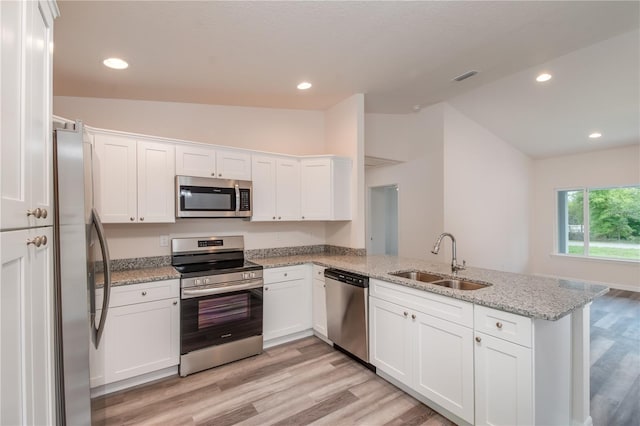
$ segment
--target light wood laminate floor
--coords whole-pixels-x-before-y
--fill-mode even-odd
[[[454,425],[449,421],[341,353],[336,351],[314,336],[267,350],[263,354],[183,378],[175,377],[96,399],[93,417],[102,418],[107,425],[244,425],[248,426],[277,425]],[[640,293],[613,290],[593,303],[591,313],[591,412],[594,426],[637,426],[640,418]]]
[[[612,289],[609,293],[593,302],[591,309],[591,413],[594,426],[640,426],[640,293]]]
[[[309,337],[295,342],[268,349],[263,354],[183,378],[173,377],[148,385],[100,398],[94,402],[94,417],[102,418],[107,425],[157,424],[168,425],[255,425],[417,425],[448,426],[452,423],[359,364],[315,337]]]

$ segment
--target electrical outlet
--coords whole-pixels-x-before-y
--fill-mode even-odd
[[[167,247],[169,244],[169,236],[167,235],[160,235],[160,246],[163,247]]]

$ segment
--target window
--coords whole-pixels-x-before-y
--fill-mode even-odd
[[[557,191],[558,221],[558,253],[580,256],[634,260],[640,260],[640,186],[604,188],[584,188],[565,190]]]

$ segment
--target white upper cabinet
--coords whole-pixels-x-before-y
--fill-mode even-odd
[[[42,1],[28,2],[1,2],[0,15],[2,32],[0,54],[0,90],[2,94],[0,108],[0,157],[1,161],[0,184],[0,229],[11,229],[49,225],[53,224],[52,211],[52,144],[51,113],[52,91],[51,52],[53,19],[49,3]]]
[[[176,145],[176,174],[179,175],[203,177],[238,180],[251,180],[252,173],[251,160],[251,155],[247,152],[236,150],[219,149],[193,145],[181,145]]]
[[[180,175],[212,178],[217,176],[216,171],[216,152],[214,149],[205,147],[184,145],[176,145],[175,149],[176,157],[176,174]]]
[[[252,160],[253,178],[253,212],[252,221],[285,221],[300,220],[300,163],[299,159],[264,155],[264,156],[254,155]]]
[[[216,152],[216,169],[217,177],[222,179],[245,180],[251,180],[252,175],[251,170],[251,155],[246,152],[234,150],[222,150],[218,149]]]
[[[135,222],[156,223],[175,222],[175,193],[174,189],[175,165],[175,147],[170,143],[147,141],[140,141],[124,136],[96,133],[94,137],[95,154],[94,159],[94,201],[104,223],[130,223]]]
[[[277,220],[287,221],[300,220],[301,216],[300,195],[300,161],[296,159],[282,158],[277,160],[276,167],[276,194]]]
[[[95,149],[93,174],[94,184],[94,198],[96,206],[104,223],[125,223],[137,221],[137,152],[135,139],[121,136],[108,135],[97,133],[94,137],[94,149]]]
[[[252,158],[253,192],[252,197],[253,201],[251,221],[272,221],[277,219],[276,200],[276,171],[277,161],[275,157],[254,155]]]
[[[175,222],[175,192],[174,188],[175,166],[175,153],[173,144],[143,141],[137,141],[137,167],[138,221],[158,223],[165,222]]]
[[[323,157],[321,158],[302,158],[301,163],[301,215],[303,220],[351,220],[351,160],[343,158],[331,157]]]

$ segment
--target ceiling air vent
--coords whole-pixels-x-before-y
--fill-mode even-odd
[[[453,81],[457,81],[459,82],[469,78],[479,73],[475,70],[470,70],[454,78],[453,77]]]

